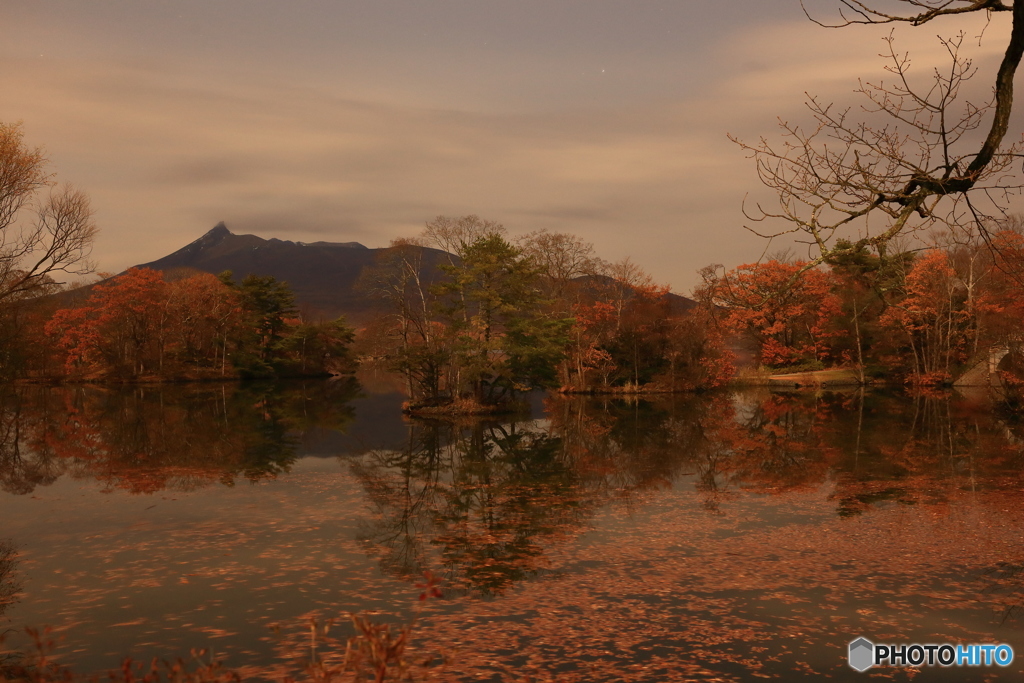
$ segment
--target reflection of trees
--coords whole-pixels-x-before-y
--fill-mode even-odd
[[[50,388],[29,387],[6,391],[0,406],[0,486],[11,493],[27,493],[65,474],[104,481],[109,487],[149,493],[168,487],[185,491],[217,481],[230,485],[238,476],[253,480],[286,472],[296,457],[297,432],[315,425],[340,428],[353,417],[347,402],[357,390],[352,383],[311,382],[307,384],[218,384],[139,386],[120,388],[85,386]]]
[[[700,438],[699,424],[688,418],[686,411],[642,402],[606,401],[602,409],[580,397],[553,400],[549,406],[550,424],[532,421],[509,422],[469,421],[460,423],[418,422],[410,424],[407,445],[402,451],[374,451],[353,462],[352,470],[361,480],[375,508],[376,518],[364,529],[363,539],[382,556],[382,567],[391,574],[409,577],[433,563],[445,565],[450,582],[485,594],[497,594],[544,569],[553,548],[583,530],[596,507],[610,500],[628,500],[633,492],[670,484],[686,461],[688,450],[681,445]],[[687,410],[700,403],[688,400]]]
[[[1000,621],[1005,622],[1018,620],[1024,613],[1024,564],[1004,561],[982,572],[982,579],[985,586],[982,592],[997,604],[1001,608]]]
[[[11,629],[6,628],[3,616],[10,606],[17,602],[21,587],[14,574],[17,563],[17,552],[12,542],[8,540],[0,540],[0,644],[2,644],[3,637],[11,633]],[[17,655],[3,652],[0,647],[0,680],[5,680],[13,678],[8,670],[12,663],[17,663]]]
[[[545,564],[545,545],[581,527],[591,508],[581,490],[579,480],[563,457],[561,439],[528,422],[501,424],[473,420],[464,424],[430,422],[410,424],[408,446],[401,451],[373,451],[351,466],[363,483],[377,511],[377,518],[363,533],[364,540],[383,551],[382,565],[389,573],[405,576],[419,572],[435,558],[429,557],[435,550],[451,576],[450,581],[484,593],[500,593],[518,581],[536,573]]]
[[[589,477],[601,474],[609,487],[628,491],[671,482],[680,473],[692,474],[705,507],[714,512],[733,489],[775,492],[820,483],[827,475],[832,449],[823,440],[829,426],[828,403],[820,400],[808,406],[789,397],[765,393],[742,395],[721,393],[698,396],[674,396],[655,401],[604,402],[599,411],[593,403],[578,399],[563,401],[552,422],[577,452],[576,462],[583,464]]]
[[[25,442],[31,432],[30,425],[34,422],[29,415],[24,414],[21,396],[11,390],[0,392],[0,486],[5,491],[16,494],[28,494],[38,486],[47,485],[55,481],[64,470],[63,464],[53,458],[32,451]]]
[[[859,395],[856,406],[838,415],[831,439],[843,450],[843,460],[837,464],[834,496],[841,515],[858,514],[878,504],[912,504],[923,501],[945,501],[958,490],[974,490],[995,485],[1010,472],[1018,476],[1024,460],[1020,446],[1013,443],[1012,432],[989,405],[959,400],[944,393],[920,393],[909,398],[881,393]]]
[[[739,490],[771,495],[830,484],[838,515],[858,515],[876,506],[944,500],[958,490],[994,485],[1001,473],[1021,471],[1021,440],[991,412],[941,396],[906,397],[881,393],[782,393],[758,392],[668,397],[651,401],[558,396],[549,400],[546,422],[411,423],[405,449],[371,452],[351,465],[372,500],[377,516],[362,538],[382,556],[382,565],[391,575],[410,576],[433,564],[444,564],[455,582],[485,593],[499,593],[540,570],[561,540],[583,530],[596,507],[610,501],[630,502],[638,492],[667,485],[689,475],[706,509],[717,513]]]
[[[706,397],[672,396],[658,402],[584,397],[553,398],[548,403],[548,423],[473,421],[457,424],[431,422],[410,424],[407,446],[400,451],[373,451],[351,464],[375,507],[375,520],[363,531],[363,540],[382,555],[382,567],[391,574],[410,577],[434,563],[445,565],[452,582],[486,594],[500,593],[544,568],[551,551],[563,540],[583,530],[596,508],[609,501],[629,503],[638,492],[671,485],[682,474],[692,475],[706,507],[714,511],[732,488],[778,491],[824,480],[829,462],[821,445],[825,416],[778,397],[741,406],[728,394]]]

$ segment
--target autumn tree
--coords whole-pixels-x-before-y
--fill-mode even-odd
[[[502,225],[473,216],[453,217],[439,216],[427,224],[421,238],[395,241],[376,266],[365,274],[363,285],[384,304],[384,316],[374,325],[375,347],[385,358],[388,366],[405,376],[413,406],[446,406],[467,395],[480,405],[501,404],[522,390],[555,383],[554,367],[563,353],[568,320],[554,311],[551,298],[544,297],[542,276],[536,263],[505,238]]]
[[[374,266],[365,270],[361,278],[360,287],[381,304],[384,312],[363,336],[373,335],[371,354],[376,359],[383,359],[388,368],[405,376],[409,395],[415,399],[435,403],[448,392],[446,372],[450,360],[451,352],[436,317],[437,305],[434,289],[438,272],[425,258],[426,248],[420,239],[398,239],[380,253]],[[449,265],[454,265],[457,260],[449,260]]]
[[[807,270],[805,262],[798,261],[790,263],[772,260],[761,263],[743,265],[721,274],[717,268],[703,269],[703,287],[711,304],[728,310],[723,323],[734,332],[744,335],[754,343],[756,359],[766,366],[785,367],[803,364],[815,365],[833,358],[833,344],[836,334],[833,323],[840,311],[840,299],[833,293],[834,279],[829,271],[819,269]]]
[[[889,82],[863,83],[857,90],[866,100],[862,119],[849,110],[812,97],[807,102],[812,119],[808,126],[782,121],[782,142],[763,139],[756,143],[737,142],[755,161],[761,181],[779,197],[775,208],[759,205],[747,214],[752,220],[770,222],[773,227],[755,232],[768,237],[789,236],[809,244],[812,256],[793,277],[841,256],[867,248],[886,259],[891,241],[910,231],[934,226],[985,225],[986,217],[1001,216],[1007,191],[1021,184],[1010,175],[1010,165],[1021,150],[1020,143],[1005,144],[1010,125],[1015,72],[1024,54],[1024,3],[998,0],[896,0],[886,3],[863,0],[839,0],[840,14],[836,21],[813,17],[819,25],[835,27],[863,24],[939,25],[943,19],[983,13],[991,23],[1010,23],[1004,55],[993,78],[992,100],[980,103],[964,99],[965,86],[979,71],[961,52],[965,35],[962,31],[941,40],[950,62],[918,83],[908,55],[898,52],[890,34],[886,56]]]
[[[127,378],[160,371],[163,357],[162,332],[164,301],[167,285],[159,271],[143,268],[133,268],[122,275],[94,285],[88,299],[82,306],[58,310],[46,326],[47,333],[53,336],[66,355],[66,368],[69,373],[106,374]]]
[[[689,311],[669,319],[664,354],[667,364],[656,379],[661,381],[665,387],[674,390],[710,389],[725,385],[735,374],[734,353],[728,348],[726,331],[706,307],[698,305]]]
[[[354,332],[341,320],[319,323],[305,322],[293,316],[293,295],[286,285],[271,278],[247,277],[239,288],[232,284],[228,273],[218,277],[205,273],[172,273],[169,282],[160,271],[137,267],[93,286],[87,299],[78,305],[56,311],[44,328],[64,356],[64,373],[116,379],[307,375],[352,371],[348,350]]]
[[[969,312],[976,316],[975,334],[972,342],[971,355],[980,360],[993,348],[1007,348],[1012,355],[1011,362],[1018,366],[1016,374],[1020,374],[1020,362],[1024,357],[1024,233],[1015,221],[1009,221],[1002,229],[992,230],[991,239],[994,249],[983,253],[991,259],[982,259],[983,274],[968,300]]]
[[[967,360],[969,352],[969,328],[974,318],[965,305],[964,291],[945,250],[931,249],[914,262],[906,281],[906,294],[902,300],[890,306],[880,319],[882,324],[900,333],[910,352],[912,373],[916,382],[926,384],[946,382],[951,379],[950,368]]]
[[[446,254],[450,265],[456,265],[458,260],[463,258],[466,250],[480,239],[505,235],[506,231],[503,225],[495,221],[483,219],[476,215],[469,215],[458,217],[452,217],[440,215],[426,224],[421,239],[424,244],[435,247]]]
[[[556,301],[565,300],[571,289],[578,279],[604,273],[609,266],[596,255],[593,245],[572,234],[566,233],[556,233],[544,230],[529,233],[516,240],[517,246],[521,249],[524,256],[534,264],[546,289],[546,294]]]
[[[242,300],[240,294],[213,275],[199,272],[188,277],[174,280],[168,284],[164,306],[165,319],[161,329],[165,336],[164,347],[173,346],[180,362],[199,369],[208,365],[219,369],[219,375],[228,375],[228,355],[229,345],[239,334],[242,328]]]
[[[611,387],[613,374],[617,369],[617,365],[605,346],[615,333],[617,316],[615,306],[605,301],[597,300],[592,302],[581,302],[573,307],[573,324],[570,329],[565,361],[561,364],[562,390],[568,392],[593,390],[597,387]]]
[[[91,272],[92,266],[88,260],[96,230],[88,198],[85,194],[69,186],[57,187],[42,149],[26,146],[20,124],[0,124],[0,377],[13,378],[47,363],[40,346],[41,317],[50,313],[42,311],[41,297],[62,287],[61,276],[76,276]]]
[[[684,299],[673,297],[628,257],[610,265],[596,256],[592,245],[571,234],[537,231],[510,242],[502,225],[472,216],[454,218],[441,216],[427,224],[424,234],[412,240],[397,240],[382,254],[377,265],[364,273],[362,286],[384,304],[382,313],[361,340],[365,356],[403,374],[414,406],[444,406],[467,396],[482,404],[500,403],[515,393],[529,387],[558,386],[564,391],[623,391],[630,387],[671,391],[719,385],[731,371],[720,330],[710,330],[695,318],[683,324]]]
[[[698,306],[686,311],[684,298],[672,296],[668,287],[656,285],[651,277],[628,258],[605,266],[606,274],[590,279],[586,288],[582,288],[571,308],[574,320],[565,359],[561,365],[562,391],[569,392],[677,391],[717,386],[731,376],[732,370],[720,328]]]
[[[305,376],[348,373],[354,371],[354,362],[350,355],[349,349],[354,337],[354,331],[346,322],[343,317],[332,321],[318,322],[299,322],[280,343],[281,358],[278,362],[280,374]]]
[[[460,217],[450,217],[442,215],[427,223],[421,237],[423,243],[441,250],[446,256],[449,274],[459,269],[467,251],[480,240],[495,237],[504,238],[506,231],[503,225],[497,222],[483,219],[475,215],[468,215]],[[464,322],[468,322],[468,310],[467,303],[463,298],[461,302]],[[465,297],[463,292],[457,291],[458,297]]]
[[[667,346],[671,329],[669,324],[672,314],[668,288],[651,283],[630,285],[624,280],[615,278],[612,286],[616,294],[614,301],[616,308],[615,330],[613,336],[604,345],[620,372],[620,381],[636,388],[648,383],[668,365]]]
[[[592,279],[572,308],[574,320],[566,362],[562,364],[563,390],[570,391],[604,390],[629,383],[636,389],[653,375],[646,361],[650,358],[651,345],[663,347],[667,311],[663,310],[668,289],[655,284],[653,278],[626,256],[615,264],[604,264],[601,275]],[[655,363],[663,361],[662,354],[655,352]]]
[[[896,250],[885,259],[880,258],[864,245],[850,249],[842,239],[837,242],[843,249],[828,261],[833,281],[833,292],[840,302],[840,310],[834,320],[835,329],[840,332],[832,341],[835,357],[856,368],[861,383],[866,383],[869,365],[875,372],[881,367],[882,361],[878,354],[889,333],[879,325],[879,319],[891,301],[899,301],[904,294],[906,275],[914,256],[912,252]]]

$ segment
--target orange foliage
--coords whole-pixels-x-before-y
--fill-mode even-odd
[[[166,295],[166,284],[159,272],[148,269],[131,269],[123,275],[96,285],[85,305],[77,308],[58,310],[46,326],[47,333],[57,338],[57,346],[66,352],[65,364],[69,373],[80,372],[87,374],[107,370],[120,375],[139,375],[151,368],[160,325],[159,304]]]
[[[951,366],[966,361],[968,353],[968,330],[973,318],[965,308],[960,283],[945,251],[932,249],[915,262],[906,278],[904,299],[889,307],[880,319],[882,326],[904,333],[912,357],[915,382],[921,384],[938,384],[949,382]]]
[[[714,303],[730,308],[726,326],[737,333],[748,335],[756,342],[758,360],[765,365],[786,366],[811,361],[831,360],[833,355],[831,344],[838,334],[832,323],[841,311],[841,301],[833,292],[835,280],[831,272],[813,269],[796,276],[806,262],[785,263],[773,260],[762,263],[746,264],[726,273],[713,284]]]
[[[77,307],[58,310],[45,326],[46,333],[56,339],[56,345],[64,354],[64,366],[68,374],[88,377],[103,376],[134,378],[155,374],[180,373],[183,366],[215,368],[222,374],[226,372],[227,338],[240,322],[241,311],[238,294],[213,276],[205,273],[168,283],[157,270],[133,268],[121,275],[96,285],[85,303]]]

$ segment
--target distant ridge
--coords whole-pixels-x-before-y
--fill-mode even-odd
[[[157,260],[137,266],[168,272],[179,269],[192,269],[217,275],[228,269],[233,272],[235,280],[239,281],[247,275],[272,276],[289,284],[295,293],[298,305],[307,317],[331,319],[344,315],[356,323],[364,322],[372,316],[377,303],[355,287],[361,274],[368,267],[375,265],[377,256],[384,249],[371,249],[357,242],[336,243],[319,241],[311,243],[295,242],[273,238],[266,239],[253,235],[235,235],[222,221],[201,237],[182,248]],[[424,247],[424,262],[434,268],[445,256],[444,252]]]
[[[157,260],[137,266],[168,272],[184,270],[196,270],[217,275],[227,270],[231,270],[237,283],[247,275],[270,276],[288,283],[294,292],[301,311],[310,319],[332,319],[345,315],[354,324],[366,323],[378,310],[377,302],[356,286],[365,268],[376,266],[378,255],[386,249],[371,249],[357,242],[334,243],[321,241],[309,243],[263,238],[250,234],[236,235],[221,222],[199,238],[180,249]],[[448,262],[446,252],[426,247],[413,247],[423,250],[423,263],[429,269],[436,269],[439,264]],[[667,296],[673,315],[678,315],[696,306],[696,301],[670,292]],[[596,295],[612,281],[606,276],[585,276],[577,279],[585,289]]]

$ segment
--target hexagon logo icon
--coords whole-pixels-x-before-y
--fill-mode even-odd
[[[861,673],[872,667],[874,663],[874,644],[863,637],[859,638],[849,643],[849,649],[848,660],[850,667]]]

